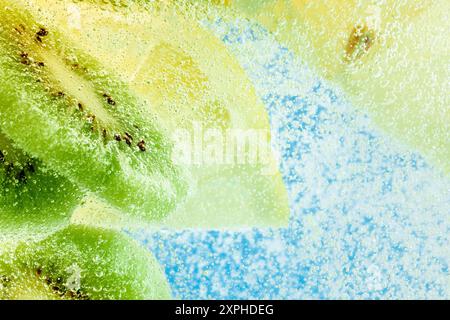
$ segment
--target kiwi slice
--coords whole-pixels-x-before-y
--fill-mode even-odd
[[[72,225],[39,242],[35,242],[30,244],[22,243],[16,249],[4,252],[0,259],[0,299],[74,299],[87,300],[170,299],[170,292],[167,281],[156,260],[148,251],[141,247],[133,240],[119,232],[91,227]]]
[[[29,156],[14,146],[13,142],[0,132],[0,240],[22,239],[30,237],[44,236],[68,224],[72,211],[81,200],[81,191],[67,179],[46,168],[40,160]]]
[[[2,130],[27,152],[45,161],[48,165],[69,178],[78,185],[99,195],[124,211],[144,219],[156,219],[165,216],[185,192],[186,187],[179,171],[171,160],[171,147],[164,135],[149,119],[142,116],[141,111],[151,108],[132,94],[124,83],[103,68],[101,64],[68,41],[55,26],[49,28],[43,24],[23,6],[10,0],[0,0],[0,12],[2,19],[0,31],[0,123]]]
[[[219,131],[225,136],[228,130],[233,131],[266,133],[270,143],[270,129],[268,115],[245,71],[222,41],[198,22],[203,15],[202,7],[192,9],[186,1],[172,2],[153,2],[143,6],[135,1],[101,1],[88,0],[80,2],[69,0],[21,0],[47,24],[60,26],[71,40],[100,61],[108,61],[106,68],[118,70],[132,90],[150,103],[146,111],[148,116],[157,118],[158,123],[172,133],[180,128],[194,136],[193,122],[202,127],[205,137],[209,129]],[[286,189],[272,153],[268,152],[263,164],[259,163],[238,165],[234,163],[193,163],[178,162],[179,166],[190,173],[190,192],[165,219],[154,221],[154,227],[185,228],[218,228],[273,227],[286,226],[289,218],[289,209]],[[87,222],[93,215],[93,210],[101,213],[92,223],[104,221],[104,210],[97,208],[91,210],[78,210],[75,220]],[[273,174],[264,174],[267,167],[274,167]]]

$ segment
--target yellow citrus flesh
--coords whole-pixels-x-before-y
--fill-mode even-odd
[[[276,34],[279,40],[316,68],[317,72],[341,86],[356,106],[366,108],[378,126],[415,149],[421,152],[446,173],[450,173],[450,140],[449,133],[450,114],[448,93],[449,89],[448,80],[449,74],[448,35],[449,22],[447,18],[450,7],[449,1],[436,0],[432,1],[416,0],[397,1],[391,0],[377,2],[362,0],[341,1],[337,0],[270,0],[261,2],[235,0],[227,4],[257,20]]]

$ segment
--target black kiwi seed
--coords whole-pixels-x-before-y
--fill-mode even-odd
[[[4,153],[0,150],[0,162],[4,162],[5,161],[5,157]]]
[[[346,53],[346,59],[350,61],[352,60],[356,60],[360,58],[367,53],[374,43],[376,39],[376,35],[375,31],[371,29],[367,26],[358,25],[353,29],[347,44]]]
[[[120,135],[119,134],[115,134],[114,137],[115,140],[120,142],[122,139]]]
[[[35,173],[35,168],[33,164],[34,163],[28,162],[26,166],[26,168],[29,172],[34,173]]]
[[[89,295],[82,293],[80,289],[79,289],[74,293],[76,294],[76,298],[82,300],[90,300],[90,299]]]
[[[112,106],[116,105],[116,103],[109,94],[105,93],[104,92],[103,97],[105,97],[107,102],[110,105],[114,105]]]
[[[123,137],[127,145],[131,146],[132,145],[133,137],[127,132],[126,131]]]
[[[142,152],[145,152],[146,150],[145,142],[146,141],[142,140],[137,144],[139,145],[137,145]]]
[[[43,37],[47,36],[49,32],[44,28],[40,28],[40,30],[35,34],[38,36]]]
[[[4,287],[8,286],[8,285],[11,281],[11,280],[8,276],[4,275],[1,275],[0,278],[0,284]]]
[[[6,166],[6,173],[10,176],[12,176],[14,169],[14,165],[11,163],[7,163]]]
[[[87,116],[87,120],[89,123],[93,123],[95,121],[96,117],[95,115],[91,114],[90,114]]]
[[[20,62],[25,65],[30,65],[31,61],[30,61],[28,53],[24,52],[21,52],[20,54],[21,60]]]
[[[24,169],[21,169],[17,175],[16,178],[19,182],[23,183],[26,182],[27,178],[27,177],[26,173]]]
[[[36,34],[36,39],[37,41],[42,43],[42,37],[44,37],[48,35],[48,31],[44,28],[40,28],[40,29]]]
[[[44,62],[37,62],[37,65],[40,67],[44,67],[45,66]]]
[[[124,139],[127,145],[131,146],[132,142],[129,137],[125,136],[124,135]]]

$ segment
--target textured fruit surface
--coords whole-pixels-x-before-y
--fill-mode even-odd
[[[235,8],[250,17],[255,18],[275,34],[281,41],[307,61],[316,67],[317,72],[338,84],[346,91],[355,105],[366,108],[380,127],[424,154],[446,173],[450,173],[450,140],[449,133],[450,114],[448,93],[449,89],[448,53],[449,41],[447,34],[449,27],[449,2],[440,0],[430,1],[386,1],[380,2],[357,0],[344,2],[340,1],[277,0],[273,1],[231,1],[226,4]]]
[[[37,243],[22,243],[17,249],[4,252],[0,259],[0,297],[4,299],[79,299],[83,300],[114,299],[170,299],[170,292],[165,277],[157,262],[150,253],[133,241],[118,232],[95,228],[73,225]]]
[[[0,133],[0,242],[17,240],[32,239],[46,235],[68,224],[74,207],[78,205],[81,198],[81,192],[65,178],[48,169],[38,160],[28,156],[19,149],[15,148],[12,142]]]
[[[0,122],[3,131],[27,152],[42,159],[47,165],[68,177],[79,185],[98,194],[126,212],[150,220],[162,217],[170,211],[185,191],[184,182],[170,158],[170,145],[161,130],[157,129],[150,120],[143,120],[142,111],[149,107],[131,93],[126,85],[105,70],[102,64],[91,58],[63,36],[64,30],[58,30],[57,26],[46,27],[45,22],[37,22],[37,15],[30,14],[19,4],[6,0],[1,0],[0,7],[2,16],[0,54],[0,78],[2,85],[0,89]]]
[[[266,111],[242,68],[221,42],[199,24],[191,12],[165,4],[149,6],[143,9],[128,1],[126,7],[103,4],[102,6],[92,5],[92,1],[79,2],[47,0],[29,0],[30,7],[50,23],[55,23],[66,29],[66,34],[88,52],[102,61],[107,61],[110,68],[117,71],[138,94],[149,102],[148,116],[154,118],[171,133],[183,128],[193,140],[193,123],[199,124],[204,130],[215,129],[225,134],[228,129],[265,131],[269,134],[269,124]],[[161,224],[172,227],[204,227],[279,226],[286,225],[289,213],[286,191],[273,154],[267,154],[263,164],[238,165],[219,163],[206,163],[205,157],[198,161],[178,163],[191,172],[189,196]],[[276,168],[269,174],[262,173],[267,167]],[[193,141],[192,152],[196,148]],[[248,151],[244,151],[244,156],[248,156]]]

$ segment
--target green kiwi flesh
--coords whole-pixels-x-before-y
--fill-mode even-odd
[[[33,16],[17,4],[9,0],[0,0],[0,12],[2,19],[0,30],[0,125],[3,131],[28,153],[41,159],[51,168],[68,177],[79,186],[97,194],[124,211],[139,217],[152,220],[164,217],[175,205],[178,199],[184,195],[186,186],[171,158],[171,146],[167,143],[163,133],[141,115],[141,111],[149,108],[130,92],[127,86],[113,75],[103,70],[101,64],[79,50],[60,35],[57,29],[50,29],[38,23]]]
[[[0,132],[0,241],[17,239],[34,238],[48,234],[68,224],[73,210],[81,200],[81,191],[64,177],[48,169],[38,160],[27,155],[19,149],[15,148],[14,144]]]
[[[115,300],[170,299],[170,291],[167,281],[156,260],[149,252],[127,237],[119,232],[91,227],[72,225],[39,242],[28,244],[22,243],[14,250],[6,251],[0,258],[0,299],[38,299]]]

